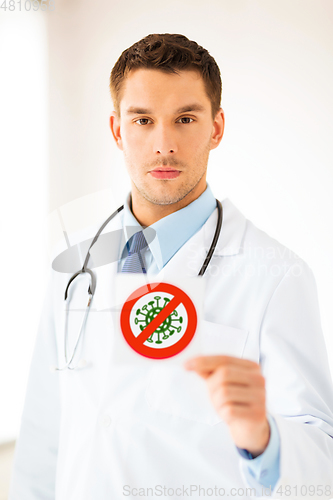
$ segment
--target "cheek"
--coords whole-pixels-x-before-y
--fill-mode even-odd
[[[209,128],[205,127],[207,128],[198,129],[189,134],[187,138],[183,141],[183,145],[186,149],[191,151],[192,153],[201,154],[206,152],[210,145],[211,132],[210,132]]]
[[[126,127],[123,131],[122,136],[123,146],[125,151],[126,149],[129,154],[136,154],[134,155],[140,154],[147,143],[147,140],[143,141],[142,135],[137,130],[133,129],[129,130]]]

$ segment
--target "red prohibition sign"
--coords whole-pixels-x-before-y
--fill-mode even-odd
[[[148,293],[146,284],[133,292],[128,298],[122,308],[120,316],[120,320],[121,330],[125,339],[132,349],[143,356],[154,359],[163,359],[174,356],[182,351],[191,341],[195,333],[197,325],[197,315],[195,307],[189,296],[181,289],[173,285],[166,283],[152,283],[148,285]],[[144,345],[146,340],[182,302],[186,310],[188,318],[186,330],[178,342],[168,347],[158,349]],[[130,323],[130,314],[136,302],[145,295],[153,292],[165,292],[174,296],[170,301],[154,318],[141,332],[137,337],[133,334]]]

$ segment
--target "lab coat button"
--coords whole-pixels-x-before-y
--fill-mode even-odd
[[[109,427],[111,424],[112,420],[110,416],[106,414],[101,417],[100,422],[101,426],[105,428]]]

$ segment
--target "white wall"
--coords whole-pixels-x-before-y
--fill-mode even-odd
[[[47,261],[47,239],[46,235],[47,221],[47,116],[46,32],[44,19],[39,12],[7,11],[1,11],[0,18],[0,164],[1,171],[0,192],[1,236],[1,276],[0,295],[1,311],[0,346],[0,443],[15,438],[18,431],[31,355],[39,318],[44,290]]]

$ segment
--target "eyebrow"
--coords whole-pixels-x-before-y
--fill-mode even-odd
[[[174,113],[176,114],[180,114],[188,112],[203,112],[205,109],[202,105],[198,104],[194,103],[196,104],[187,105],[180,108]],[[126,114],[152,114],[152,111],[148,109],[139,107],[130,107],[126,110]]]

